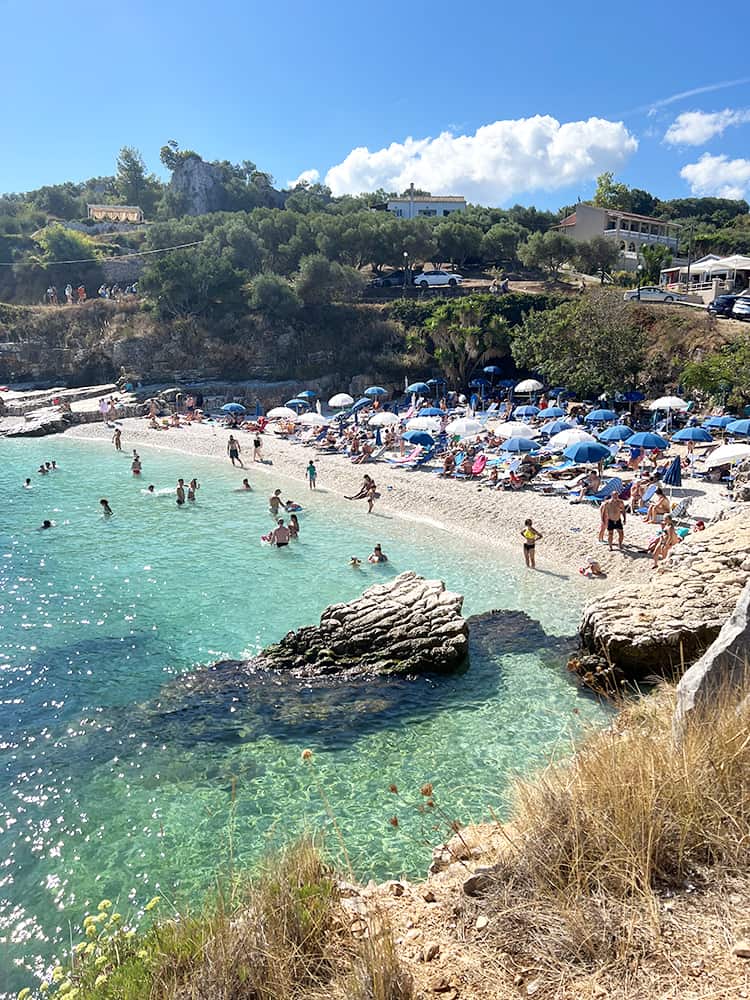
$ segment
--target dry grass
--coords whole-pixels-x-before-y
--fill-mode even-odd
[[[679,743],[674,742],[671,723],[675,691],[665,688],[625,710],[612,730],[592,735],[570,763],[554,765],[538,778],[518,785],[513,845],[498,865],[498,877],[488,905],[503,936],[503,949],[546,957],[548,963],[632,963],[649,954],[660,934],[660,899],[666,894],[701,890],[707,883],[745,872],[750,842],[750,701],[738,708],[737,692],[728,692],[700,717],[690,720]]]

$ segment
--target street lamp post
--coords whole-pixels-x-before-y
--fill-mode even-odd
[[[641,281],[643,269],[643,265],[639,263],[636,268],[637,272],[637,298],[640,302],[641,296]]]
[[[403,251],[403,256],[404,260],[403,275],[402,297],[405,298],[406,292],[407,281],[409,270],[408,264],[409,260],[409,255],[407,251]]]

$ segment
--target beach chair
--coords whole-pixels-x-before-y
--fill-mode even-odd
[[[405,469],[413,469],[421,467],[432,459],[434,455],[434,447],[428,447],[412,461],[401,464],[397,467]]]
[[[660,483],[654,483],[646,489],[641,499],[641,506],[637,509],[636,513],[641,514],[646,514],[648,511],[648,503],[656,491]]]
[[[457,469],[463,461],[465,457],[464,452],[458,452],[455,457],[455,464]],[[440,475],[444,475],[442,468],[433,470],[435,474]],[[456,475],[454,473],[450,475]]]
[[[409,464],[416,460],[422,452],[422,446],[417,446],[408,454],[395,459],[389,459],[388,463],[395,466],[404,466]]]
[[[583,497],[583,501],[590,502],[599,505],[611,497],[615,491],[620,492],[624,486],[622,480],[618,477],[614,477],[606,483],[594,494],[588,494]]]

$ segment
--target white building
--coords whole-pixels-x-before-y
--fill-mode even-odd
[[[680,226],[663,220],[612,209],[604,209],[579,202],[574,211],[555,228],[576,241],[588,241],[595,237],[602,236],[615,242],[622,254],[624,267],[634,270],[637,265],[641,248],[645,245],[663,245],[675,254],[678,249]]]
[[[460,196],[423,196],[414,194],[410,196],[389,199],[385,207],[390,212],[400,218],[410,219],[421,217],[443,218],[451,215],[455,212],[465,211],[467,206],[465,198]]]
[[[736,254],[722,258],[714,254],[709,254],[691,263],[689,277],[687,264],[676,265],[663,269],[660,274],[660,285],[670,290],[699,294],[705,303],[712,301],[716,296],[725,292],[742,292],[750,288],[750,257]]]

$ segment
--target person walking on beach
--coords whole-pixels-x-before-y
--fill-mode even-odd
[[[227,452],[233,466],[235,466],[235,462],[238,462],[241,468],[245,468],[240,456],[241,449],[238,441],[230,434],[227,446]]]
[[[311,458],[306,470],[306,478],[308,479],[309,489],[316,490],[317,469],[312,459]]]
[[[113,435],[112,440],[117,451],[120,452],[122,451],[121,438],[122,433],[120,429],[116,428]]]
[[[259,433],[256,433],[253,440],[253,462],[263,461],[262,454],[262,441]]]
[[[607,538],[610,552],[613,548],[613,535],[616,530],[618,539],[618,546],[621,552],[623,548],[624,532],[624,527],[626,520],[625,504],[620,497],[618,492],[614,491],[609,499],[605,501],[602,510],[602,520],[606,519],[607,525]]]
[[[521,533],[523,540],[523,548],[526,568],[535,569],[535,545],[537,540],[541,540],[543,536],[533,525],[531,518],[527,518],[524,523],[524,527]]]

